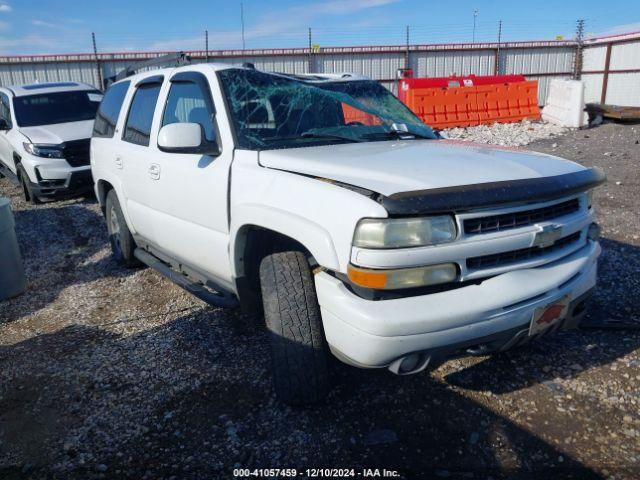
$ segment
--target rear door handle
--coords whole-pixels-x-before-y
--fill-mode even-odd
[[[154,180],[158,180],[160,177],[160,172],[161,170],[159,165],[154,163],[149,166],[148,173],[150,178]]]

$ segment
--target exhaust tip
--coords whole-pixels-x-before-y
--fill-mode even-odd
[[[424,353],[413,352],[398,359],[391,363],[388,368],[391,372],[397,375],[408,375],[420,372],[426,368],[430,360],[430,356]]]

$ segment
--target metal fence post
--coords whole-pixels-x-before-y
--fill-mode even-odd
[[[100,90],[104,89],[105,86],[103,82],[103,77],[102,73],[101,66],[98,55],[96,41],[96,37],[94,32],[92,32],[92,38],[93,50],[95,59],[97,74],[98,81]]]
[[[309,26],[308,31],[308,46],[309,50],[308,63],[308,73],[313,73],[314,68],[313,67],[313,58],[312,37],[312,30]]]
[[[205,63],[209,63],[209,43],[208,30],[205,30]]]
[[[601,105],[606,103],[606,99],[608,87],[608,82],[610,70],[610,65],[612,49],[612,43],[608,43],[606,49],[605,62],[603,75],[602,88],[600,101]]]
[[[502,20],[499,20],[498,30],[497,45],[495,54],[494,67],[494,74],[499,76],[500,72],[500,50],[501,42],[502,24]]]
[[[404,67],[405,69],[409,68],[410,60],[409,55],[410,57],[410,27],[408,24],[406,27],[406,47],[405,52]]]
[[[577,44],[576,49],[574,65],[574,79],[578,80],[581,78],[583,57],[582,59],[583,51],[583,46],[584,30],[585,20],[581,19],[577,21],[576,34],[576,40]]]

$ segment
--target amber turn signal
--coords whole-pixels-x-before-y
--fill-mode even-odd
[[[376,270],[357,267],[350,264],[348,267],[348,276],[351,282],[362,287],[380,290],[384,289],[388,290],[418,287],[453,282],[457,277],[457,266],[453,263],[442,264],[422,267],[400,269],[384,270]]]

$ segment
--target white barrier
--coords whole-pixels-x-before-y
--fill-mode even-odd
[[[581,81],[575,80],[567,80],[555,79],[551,81],[546,104],[542,110],[542,119],[547,122],[566,127],[577,128],[583,126],[586,122],[586,113],[583,111],[585,106],[584,99],[584,85]]]

